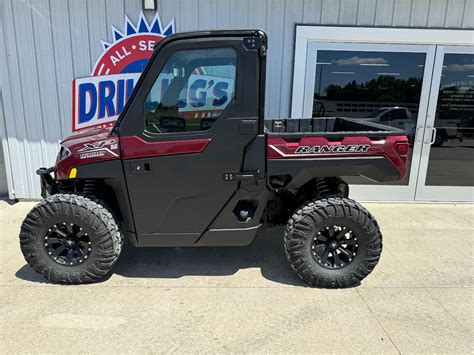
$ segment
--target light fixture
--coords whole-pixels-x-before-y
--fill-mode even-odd
[[[157,0],[142,0],[142,6],[144,10],[156,10],[157,8]]]

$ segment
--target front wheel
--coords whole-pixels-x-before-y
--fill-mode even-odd
[[[299,277],[312,286],[321,287],[342,288],[358,285],[374,268],[378,262],[382,249],[382,236],[377,223],[374,218],[363,206],[352,200],[345,198],[329,198],[318,200],[314,200],[300,207],[289,220],[285,231],[284,242],[286,254],[290,264]]]
[[[85,196],[66,194],[57,194],[47,198],[34,207],[28,214],[22,224],[20,232],[20,245],[25,259],[32,268],[36,272],[52,282],[74,284],[93,282],[98,280],[109,272],[119,257],[122,247],[122,237],[117,223],[110,211],[99,201],[95,201]]]

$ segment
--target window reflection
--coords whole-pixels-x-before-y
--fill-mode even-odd
[[[426,185],[443,186],[474,186],[474,61],[474,54],[445,54],[443,64],[434,125],[437,131],[432,133],[434,142],[431,147],[426,181]]]
[[[425,60],[426,55],[422,53],[359,51],[325,50],[317,50],[317,56],[315,85],[312,117],[349,117],[379,123],[406,130],[411,142],[413,142],[418,114]],[[363,177],[352,177],[347,179],[350,183],[367,184],[372,183]],[[392,184],[408,184],[409,172],[403,182],[397,182]],[[410,167],[412,150],[410,150],[409,161]]]
[[[199,49],[176,52],[168,59],[147,96],[145,104],[145,115],[146,131],[155,134],[204,131],[210,129],[224,110],[230,103],[234,95],[236,72],[236,52],[230,48],[212,48],[210,49]]]

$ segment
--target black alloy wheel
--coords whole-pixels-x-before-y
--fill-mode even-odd
[[[322,266],[333,269],[337,269],[345,267],[352,262],[358,251],[358,243],[357,238],[353,231],[344,226],[334,225],[332,226],[327,226],[319,231],[313,239],[313,242],[311,246],[313,258]]]
[[[89,256],[92,249],[92,242],[87,232],[83,228],[76,224],[63,222],[54,224],[47,230],[44,242],[44,246],[50,258],[62,265],[71,266],[79,264],[85,261]]]

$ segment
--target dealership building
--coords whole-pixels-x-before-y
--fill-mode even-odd
[[[474,0],[154,0],[1,0],[0,5],[0,134],[2,141],[0,156],[0,195],[15,199],[34,199],[40,196],[39,177],[34,173],[38,167],[52,167],[58,153],[61,138],[92,126],[113,124],[145,65],[155,42],[173,33],[189,31],[227,29],[264,29],[268,36],[265,118],[349,117],[392,126],[406,130],[410,143],[408,174],[403,181],[386,184],[373,182],[363,177],[348,177],[352,196],[363,201],[449,201],[474,202]],[[211,87],[222,74],[203,69],[195,73]]]

